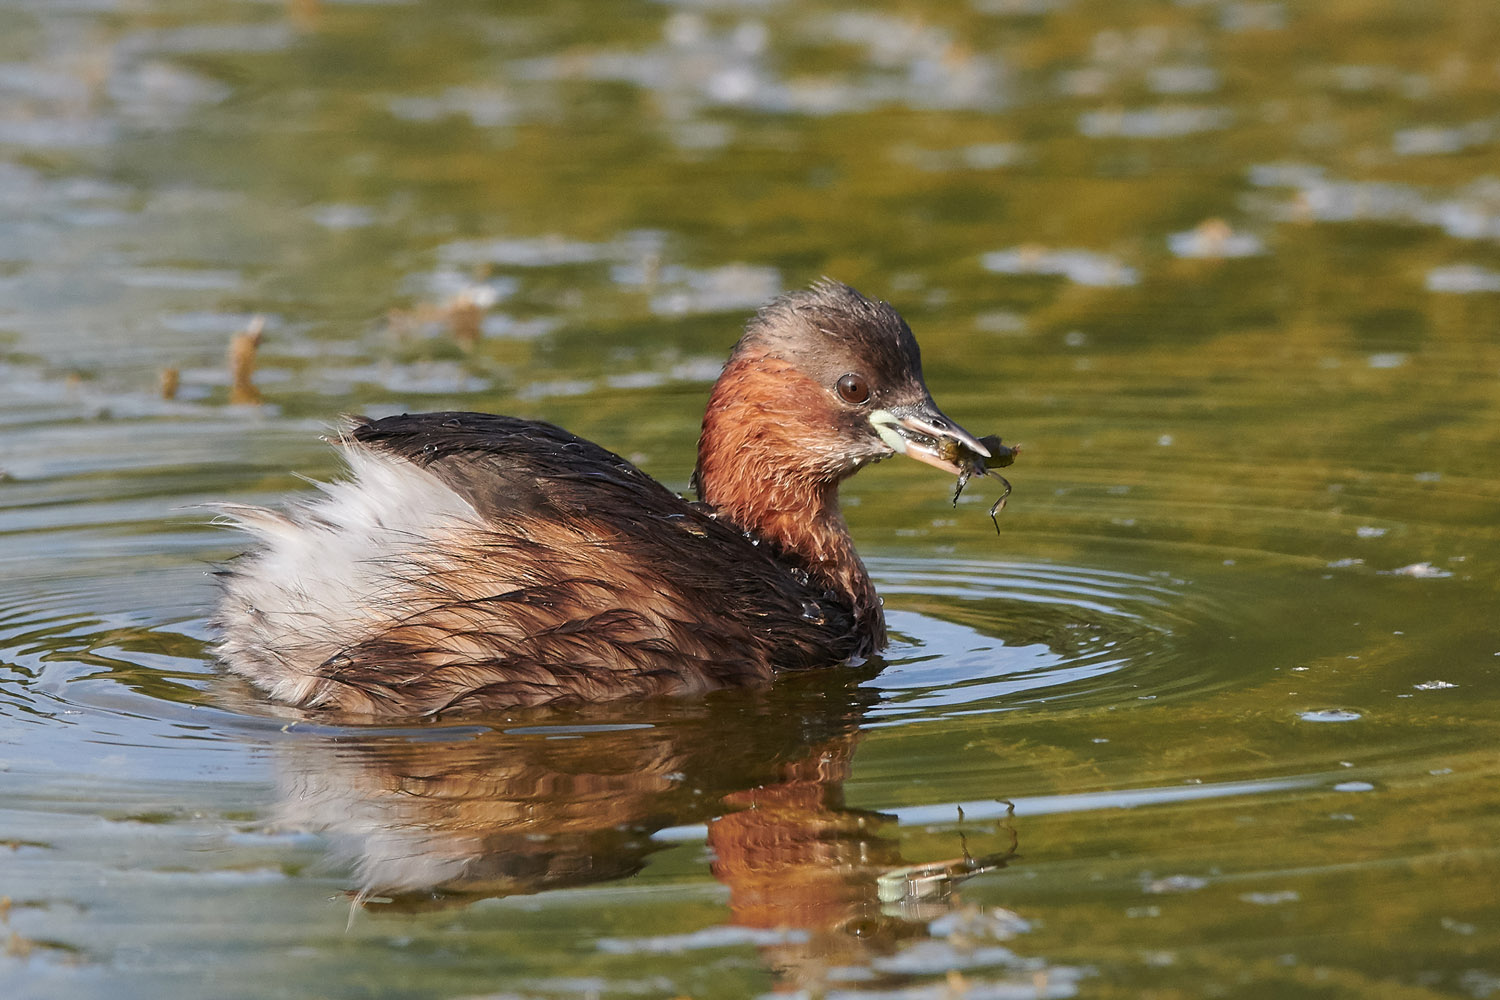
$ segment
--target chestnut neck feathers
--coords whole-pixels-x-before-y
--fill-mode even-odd
[[[878,606],[872,584],[856,553],[838,505],[837,493],[839,481],[853,471],[837,452],[806,439],[806,430],[820,419],[820,387],[787,363],[754,353],[733,359],[714,387],[705,418],[696,477],[700,498],[758,537],[772,542],[811,574],[847,597],[861,619]]]

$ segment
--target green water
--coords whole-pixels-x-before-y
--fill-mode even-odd
[[[804,996],[1476,998],[1500,996],[1500,628],[1500,11],[1491,3],[973,0],[969,3],[199,2],[176,0],[0,0],[0,994],[21,998],[695,997]],[[887,605],[894,642],[883,660],[750,694],[369,730],[295,717],[223,678],[208,653],[214,565],[239,550],[196,504],[274,501],[339,468],[320,437],[340,413],[469,407],[548,419],[597,440],[685,490],[707,386],[754,305],[826,274],[895,303],[917,330],[935,399],[969,429],[1025,444],[997,536],[985,481],[950,507],[951,482],[916,463],[886,462],[846,485],[846,514]],[[231,403],[227,342],[257,315],[266,321],[253,403]],[[457,337],[445,307],[464,294],[480,304],[478,337]],[[165,368],[181,377],[175,400],[156,388]]]

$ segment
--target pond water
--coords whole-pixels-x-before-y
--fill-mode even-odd
[[[1500,17],[1491,1],[975,0],[965,3],[636,2],[0,0],[0,940],[0,991],[11,997],[903,997],[1500,997],[1500,628]],[[966,427],[1025,443],[997,535],[987,480],[950,505],[952,482],[915,463],[884,463],[845,486],[846,514],[888,607],[894,641],[883,660],[788,681],[767,692],[373,728],[279,711],[223,677],[209,652],[215,567],[242,547],[201,505],[271,502],[339,469],[320,437],[339,414],[466,407],[560,422],[685,491],[707,386],[754,306],[826,273],[898,305],[919,335],[934,397]],[[225,350],[258,316],[265,332],[253,378],[231,378]]]

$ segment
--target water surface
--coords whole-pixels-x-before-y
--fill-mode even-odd
[[[969,4],[196,2],[0,0],[0,858],[1,982],[16,997],[536,997],[947,996],[1487,997],[1500,994],[1499,706],[1500,416],[1500,20],[1489,3],[974,0]],[[884,463],[846,486],[846,514],[886,601],[894,641],[884,658],[748,694],[383,727],[355,727],[275,708],[220,673],[210,654],[214,567],[240,549],[201,506],[223,500],[269,504],[339,470],[322,436],[341,413],[480,408],[561,422],[685,490],[706,389],[751,309],[825,273],[896,303],[917,330],[935,398],[969,429],[1025,443],[998,535],[986,514],[994,484],[974,482],[955,508],[950,483],[914,463]],[[225,350],[259,316],[265,332],[251,393],[233,384]]]

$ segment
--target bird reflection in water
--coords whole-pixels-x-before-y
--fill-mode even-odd
[[[642,870],[649,855],[672,844],[660,831],[705,823],[713,875],[729,889],[732,926],[789,933],[762,937],[762,956],[786,985],[823,984],[830,969],[876,966],[914,940],[929,937],[932,921],[955,911],[954,885],[968,876],[1002,866],[1016,851],[1010,824],[978,834],[986,846],[974,857],[960,834],[953,836],[960,858],[904,860],[893,816],[846,807],[843,797],[864,711],[876,695],[857,686],[856,670],[795,675],[770,691],[724,692],[695,701],[528,711],[461,728],[363,730],[320,726],[280,744],[278,827],[319,832],[328,839],[335,861],[353,871],[355,910],[408,911],[461,905],[479,898],[533,893],[622,879]],[[1007,911],[979,911],[990,929],[1025,926]]]

